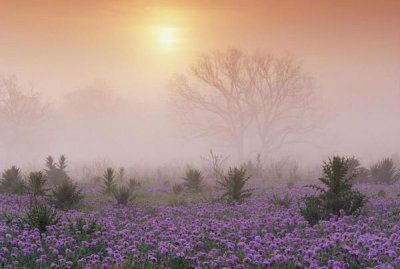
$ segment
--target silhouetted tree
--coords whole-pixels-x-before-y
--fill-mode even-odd
[[[287,137],[291,134],[307,130],[312,126],[306,119],[311,110],[313,100],[311,79],[303,71],[301,65],[289,57],[276,58],[260,52],[249,54],[237,49],[231,49],[224,52],[219,51],[201,55],[193,65],[189,75],[180,75],[175,78],[172,84],[173,93],[172,98],[174,106],[182,117],[185,123],[189,124],[196,129],[196,134],[219,136],[229,140],[237,149],[239,157],[243,158],[246,137],[252,134],[251,129],[256,132],[262,149],[267,150],[274,146],[278,147],[286,141]]]

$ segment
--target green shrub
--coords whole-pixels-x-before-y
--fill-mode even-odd
[[[238,168],[234,167],[229,169],[228,174],[224,176],[222,180],[217,181],[217,185],[224,191],[222,198],[227,199],[228,202],[238,202],[240,203],[252,195],[252,189],[243,189],[250,178],[246,176],[246,170],[243,168]]]
[[[289,188],[293,188],[295,184],[294,181],[290,180],[287,182],[287,187]]]
[[[284,197],[280,197],[280,196],[276,194],[275,193],[271,199],[271,203],[278,206],[283,206],[287,208],[289,208],[293,200],[289,195],[287,192]]]
[[[133,193],[133,190],[130,188],[123,186],[119,186],[121,187],[116,187],[113,191],[113,195],[119,205],[126,205],[132,197]]]
[[[39,172],[31,172],[28,178],[28,183],[27,188],[30,193],[34,196],[43,196],[48,189],[45,189],[44,187],[46,183],[46,179],[43,174],[43,173],[39,171]]]
[[[376,163],[370,167],[370,174],[372,182],[389,184],[393,183],[399,179],[400,178],[400,174],[398,170],[396,168],[394,164],[392,159],[388,158],[386,158]]]
[[[202,189],[202,183],[203,179],[202,175],[200,171],[196,169],[192,169],[190,168],[186,171],[186,175],[183,179],[184,181],[184,185],[189,191],[196,192],[200,192]]]
[[[182,184],[179,184],[175,183],[172,188],[173,193],[177,195],[181,194],[183,192],[184,188]]]
[[[55,225],[59,222],[60,218],[57,214],[56,211],[51,208],[45,204],[43,203],[35,203],[26,214],[26,216],[22,219],[23,223],[30,224],[28,225],[32,228],[38,228],[42,233],[46,232],[48,226]]]
[[[320,191],[320,196],[306,196],[304,199],[305,207],[301,209],[301,214],[308,220],[310,224],[315,224],[319,220],[329,218],[331,214],[339,216],[343,211],[343,214],[348,215],[355,214],[366,202],[366,197],[358,191],[352,189],[352,187],[356,174],[349,174],[349,159],[341,157],[335,156],[336,157],[330,158],[328,162],[324,162],[323,169],[323,176],[319,179],[326,188],[314,185],[308,186]]]
[[[136,189],[140,187],[141,187],[141,182],[139,181],[135,178],[130,178],[128,182],[128,187],[132,189]]]
[[[47,157],[45,166],[46,166],[45,172],[47,180],[47,181],[51,186],[55,186],[60,184],[66,181],[70,180],[70,179],[66,171],[67,163],[65,155],[61,155],[58,162],[59,163],[55,162],[52,156]]]
[[[380,190],[377,194],[378,197],[382,197],[382,198],[386,197],[386,192],[384,190]]]
[[[99,222],[95,219],[88,219],[81,217],[79,217],[74,220],[72,220],[68,219],[69,225],[69,229],[72,235],[73,234],[77,234],[82,237],[95,233],[95,232],[104,230],[104,226],[103,225],[98,223]]]
[[[60,209],[65,210],[76,208],[81,201],[84,197],[83,193],[82,195],[82,190],[78,188],[77,184],[72,183],[72,180],[67,180],[69,181],[65,181],[59,185],[54,188],[52,193],[53,197],[53,201],[56,207]]]
[[[11,167],[11,168],[4,171],[0,180],[0,192],[4,193],[15,194],[21,194],[25,192],[26,190],[25,182],[24,181],[21,174],[20,169],[14,166]]]
[[[113,194],[113,192],[116,187],[116,183],[114,170],[111,168],[106,168],[108,169],[104,172],[103,179],[103,186],[102,184],[103,192],[104,194],[109,195]]]

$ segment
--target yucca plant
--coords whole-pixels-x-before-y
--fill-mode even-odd
[[[77,184],[72,183],[71,179],[63,182],[59,185],[54,188],[52,194],[53,198],[53,202],[56,207],[60,209],[65,210],[76,208],[77,206],[85,196],[82,194],[82,190],[78,188]]]
[[[28,224],[32,228],[38,228],[42,233],[46,232],[48,226],[52,225],[56,225],[59,222],[60,218],[57,214],[55,210],[43,203],[35,203],[26,214],[24,218],[22,220],[23,222]]]
[[[133,191],[132,189],[125,186],[120,186],[113,189],[113,195],[119,205],[126,205],[132,197],[133,193]]]
[[[184,185],[189,191],[194,192],[200,192],[202,189],[202,183],[203,179],[202,175],[200,171],[196,169],[192,169],[190,168],[186,170],[186,175],[183,179],[184,181]]]
[[[66,171],[67,164],[66,157],[62,154],[59,158],[58,163],[53,160],[55,159],[51,156],[46,157],[46,161],[45,166],[46,164],[45,174],[48,182],[51,186],[55,186],[61,184],[62,182],[70,180],[70,179]]]
[[[104,172],[103,179],[103,183],[102,187],[103,189],[103,193],[107,195],[111,195],[116,187],[116,183],[114,170],[111,168],[106,168],[108,169]]]
[[[328,218],[332,215],[336,215],[338,216],[342,213],[346,215],[351,215],[356,213],[367,201],[366,196],[357,191],[352,189],[354,181],[357,175],[356,172],[349,173],[349,167],[350,163],[348,158],[336,156],[323,163],[323,177],[319,178],[325,187],[314,185],[307,186],[320,191],[320,195],[316,196],[306,196],[304,199],[305,207],[301,209],[301,214],[308,220],[310,224],[316,224],[319,220]]]
[[[39,171],[40,172],[33,172],[29,174],[27,188],[30,193],[34,196],[44,196],[45,194],[49,189],[44,188],[44,187],[46,183],[46,178],[45,178],[43,173]]]
[[[12,194],[21,194],[25,192],[26,190],[26,186],[21,174],[20,169],[15,166],[12,166],[11,168],[4,171],[0,180],[0,192]]]
[[[235,167],[229,169],[228,174],[224,176],[222,180],[217,181],[217,185],[224,191],[222,198],[227,199],[228,202],[238,202],[240,203],[251,196],[253,189],[243,189],[250,178],[246,176],[246,170],[243,168],[239,168]]]
[[[399,170],[397,170],[392,159],[388,158],[385,158],[370,167],[370,175],[372,182],[390,184],[395,182],[400,178],[400,174]]]

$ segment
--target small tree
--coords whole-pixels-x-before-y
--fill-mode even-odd
[[[385,158],[370,167],[370,172],[371,180],[376,183],[384,183],[389,184],[393,183],[399,179],[400,177],[400,173],[396,168],[394,164],[392,159],[388,158]]]
[[[78,188],[77,184],[73,184],[71,180],[66,180],[59,185],[55,187],[52,194],[53,194],[53,201],[56,207],[60,209],[65,210],[76,208],[77,206],[85,196],[82,194],[82,190]]]
[[[189,191],[196,192],[200,192],[202,189],[202,183],[203,179],[202,175],[200,171],[196,169],[192,169],[190,168],[186,171],[186,175],[183,179],[184,181],[184,185]]]
[[[25,182],[23,181],[21,173],[19,168],[12,166],[11,168],[4,171],[0,180],[0,192],[14,194],[20,194],[24,193],[26,189]]]
[[[29,191],[34,197],[39,196],[43,196],[48,189],[45,189],[44,187],[46,183],[46,179],[43,174],[43,173],[39,171],[39,172],[31,172],[28,178],[28,185],[27,187]]]
[[[234,167],[229,169],[228,173],[221,181],[217,181],[217,185],[219,185],[224,191],[222,198],[226,198],[230,202],[237,202],[241,203],[252,195],[252,189],[243,189],[250,178],[246,176],[246,170],[243,168],[238,168]]]
[[[346,215],[355,214],[367,201],[365,196],[358,191],[352,189],[353,182],[357,175],[356,173],[349,174],[349,170],[350,162],[348,158],[335,156],[328,161],[323,163],[323,177],[318,179],[327,187],[325,188],[315,185],[311,185],[309,186],[321,192],[320,196],[306,196],[304,199],[305,207],[301,209],[301,213],[307,220],[312,225],[318,222],[319,220],[328,218],[331,215],[335,215],[339,216],[342,212]]]
[[[60,218],[61,217],[57,215],[56,211],[51,208],[45,204],[41,203],[35,203],[26,214],[24,218],[22,219],[24,223],[25,223],[29,224],[30,228],[37,228],[42,233],[46,232],[48,226],[55,225],[59,222]]]
[[[106,168],[108,169],[104,172],[103,179],[103,186],[102,184],[103,192],[104,194],[108,195],[112,194],[115,188],[116,188],[115,175],[114,170],[111,168]]]
[[[55,159],[51,156],[46,157],[46,166],[45,173],[49,184],[55,186],[60,184],[66,181],[70,180],[70,179],[66,171],[67,163],[65,155],[60,155],[58,163],[53,160]]]

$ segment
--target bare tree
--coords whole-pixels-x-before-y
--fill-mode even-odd
[[[15,77],[11,77],[0,80],[0,125],[15,129],[33,127],[39,122],[43,120],[48,114],[49,107],[47,103],[43,101],[42,96],[37,92],[32,89],[25,91],[20,87],[16,78]]]
[[[289,135],[301,131],[307,130],[309,126],[304,125],[305,119],[311,108],[313,93],[311,85],[311,78],[304,73],[301,66],[289,57],[276,58],[258,51],[250,54],[237,49],[231,49],[224,52],[218,51],[200,56],[191,68],[190,75],[177,75],[172,84],[174,106],[183,118],[184,122],[195,127],[198,134],[205,135],[218,135],[228,140],[238,151],[239,158],[243,157],[246,140],[258,140],[259,146],[264,150],[270,149],[271,145],[278,147],[284,143]]]

